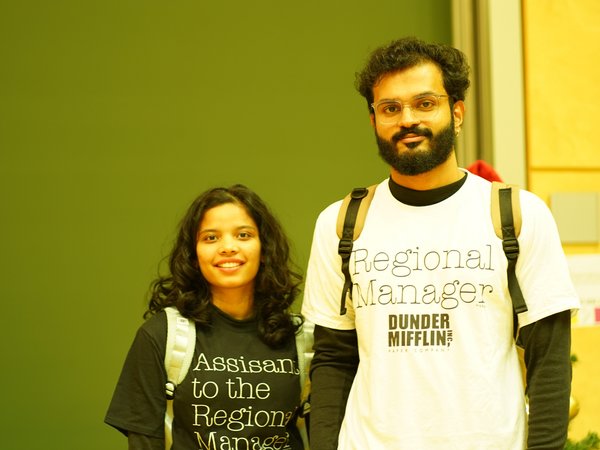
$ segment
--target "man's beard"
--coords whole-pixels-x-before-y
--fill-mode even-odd
[[[379,153],[383,160],[398,172],[403,175],[411,176],[428,172],[447,161],[453,150],[455,142],[454,122],[453,117],[448,126],[435,135],[432,132],[429,128],[416,126],[409,128],[404,128],[392,136],[389,141],[382,138],[376,133],[376,138],[379,149]],[[397,143],[408,134],[423,136],[429,139],[429,150],[414,149],[419,145],[423,145],[424,141],[406,145],[408,149],[400,153],[397,148]]]

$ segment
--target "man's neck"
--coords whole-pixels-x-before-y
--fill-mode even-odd
[[[417,175],[404,175],[391,168],[391,177],[394,182],[410,189],[421,191],[429,190],[439,188],[453,183],[462,178],[464,174],[458,167],[455,153],[453,152],[450,156],[447,161],[428,172]]]

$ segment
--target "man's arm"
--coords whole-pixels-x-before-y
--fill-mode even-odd
[[[314,333],[314,348],[315,352],[310,370],[311,386],[310,441],[311,450],[337,450],[338,436],[344,415],[349,392],[356,373],[359,359],[358,355],[357,336],[355,330],[336,330],[316,325]]]
[[[567,310],[550,316],[522,328],[519,335],[519,340],[525,350],[524,357],[526,368],[527,393],[529,400],[529,428],[527,444],[527,450],[563,450],[567,438],[572,370],[570,356],[571,334],[571,327],[570,322],[571,312]]]

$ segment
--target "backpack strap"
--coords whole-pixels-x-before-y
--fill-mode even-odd
[[[310,398],[309,400],[310,389],[309,368],[314,354],[313,347],[314,338],[313,334],[314,330],[314,324],[310,322],[304,321],[296,333],[296,345],[299,369],[301,397],[300,409],[298,413],[299,419],[297,424],[304,446],[305,450],[309,450],[308,423],[308,415],[310,412]],[[303,320],[295,314],[294,318],[295,322]]]
[[[297,332],[295,336],[299,368],[301,389],[303,389],[308,381],[308,374],[311,361],[314,354],[313,348],[314,338],[314,324],[310,322],[304,321],[302,325]],[[297,321],[302,319],[293,319]],[[300,317],[295,315],[295,318]]]
[[[517,328],[517,314],[527,311],[527,306],[519,285],[516,275],[516,265],[519,254],[519,246],[518,239],[521,229],[522,221],[520,205],[520,190],[517,186],[504,184],[499,182],[492,182],[491,208],[493,225],[497,236],[502,239],[504,252],[508,261],[507,272],[508,288],[512,300],[515,317],[515,336]]]
[[[167,402],[165,416],[165,446],[166,450],[170,450],[172,443],[173,401],[177,386],[185,377],[190,367],[194,352],[196,337],[195,335],[196,331],[194,322],[182,316],[176,307],[167,307],[165,310],[167,318],[167,338],[165,356],[164,362],[167,375],[167,381],[165,385]]]
[[[376,189],[376,184],[366,188],[362,187],[353,189],[351,193],[346,196],[343,201],[339,212],[336,227],[336,231],[339,239],[338,252],[342,260],[342,271],[345,280],[341,296],[340,315],[346,315],[346,299],[347,295],[352,299],[352,282],[349,270],[349,263],[353,245],[353,241],[358,238],[362,230],[367,212]]]
[[[492,219],[496,235],[501,239],[503,238],[501,214],[501,207],[509,206],[506,214],[512,214],[513,220],[515,238],[518,238],[521,230],[522,222],[520,203],[520,188],[515,185],[511,185],[495,181],[492,184],[492,195],[491,199],[492,215]],[[506,216],[507,224],[510,228],[510,217]],[[510,197],[510,205],[507,204],[507,197]],[[503,193],[500,194],[501,189]]]

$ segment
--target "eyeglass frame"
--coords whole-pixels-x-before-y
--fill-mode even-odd
[[[382,104],[386,103],[393,104],[397,104],[401,106],[401,109],[397,115],[401,115],[406,107],[411,110],[411,113],[414,114],[411,104],[406,103],[399,100],[389,99],[384,99],[377,102],[370,103],[370,106],[373,114],[377,119],[376,107]],[[442,94],[428,93],[426,94],[420,94],[415,96],[410,100],[413,102],[420,98],[432,97],[436,97],[438,101],[438,107],[435,112],[437,117],[439,109],[439,98],[446,98],[451,99],[452,97],[447,94]],[[385,124],[390,124],[397,123],[400,119],[396,121],[388,122],[379,122]]]

